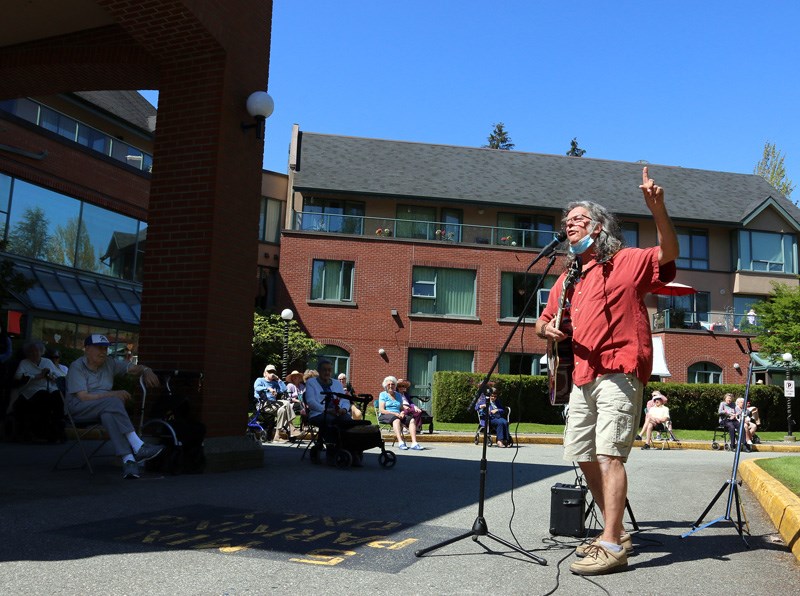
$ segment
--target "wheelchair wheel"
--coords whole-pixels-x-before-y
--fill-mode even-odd
[[[396,455],[392,452],[388,451],[384,451],[378,456],[378,461],[381,466],[385,468],[392,468],[396,463]]]
[[[353,461],[352,455],[349,451],[342,449],[338,449],[335,454],[335,464],[337,468],[344,469],[348,468],[352,465]]]
[[[715,450],[719,450],[720,448],[720,446],[718,442],[717,441],[713,441],[711,445],[712,449]]]

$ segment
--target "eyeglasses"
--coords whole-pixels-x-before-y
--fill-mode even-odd
[[[572,225],[584,227],[588,223],[592,222],[591,218],[587,217],[583,215],[577,215],[572,217],[564,219],[562,223],[565,228]]]

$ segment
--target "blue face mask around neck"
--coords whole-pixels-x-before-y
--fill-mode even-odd
[[[583,238],[573,245],[569,245],[569,252],[574,255],[581,255],[587,251],[594,243],[594,237],[592,237],[590,233],[583,237]]]

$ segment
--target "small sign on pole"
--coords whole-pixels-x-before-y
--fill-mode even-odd
[[[795,380],[784,380],[784,395],[787,397],[795,397]]]

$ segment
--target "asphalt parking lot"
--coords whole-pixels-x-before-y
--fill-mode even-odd
[[[518,449],[488,449],[485,518],[490,531],[547,561],[542,566],[488,538],[461,540],[419,558],[413,553],[469,531],[478,513],[481,448],[472,444],[430,443],[424,452],[397,452],[397,466],[388,470],[377,465],[377,450],[367,452],[365,468],[344,470],[313,464],[291,445],[265,445],[263,468],[218,474],[171,476],[150,475],[124,482],[112,461],[99,462],[94,476],[82,470],[50,472],[59,446],[0,444],[0,498],[3,540],[0,549],[0,591],[5,594],[255,594],[298,592],[351,593],[467,594],[503,591],[530,594],[665,594],[798,594],[800,567],[746,486],[739,490],[750,533],[746,546],[732,523],[724,520],[681,539],[730,477],[733,455],[725,452],[689,450],[635,451],[629,461],[630,507],[641,530],[633,535],[636,552],[627,571],[589,580],[568,573],[575,538],[549,534],[551,489],[555,483],[572,483],[577,475],[570,464],[561,460],[561,446],[525,444]],[[725,516],[728,500],[726,490],[704,521]],[[743,459],[783,454],[743,454]]]

